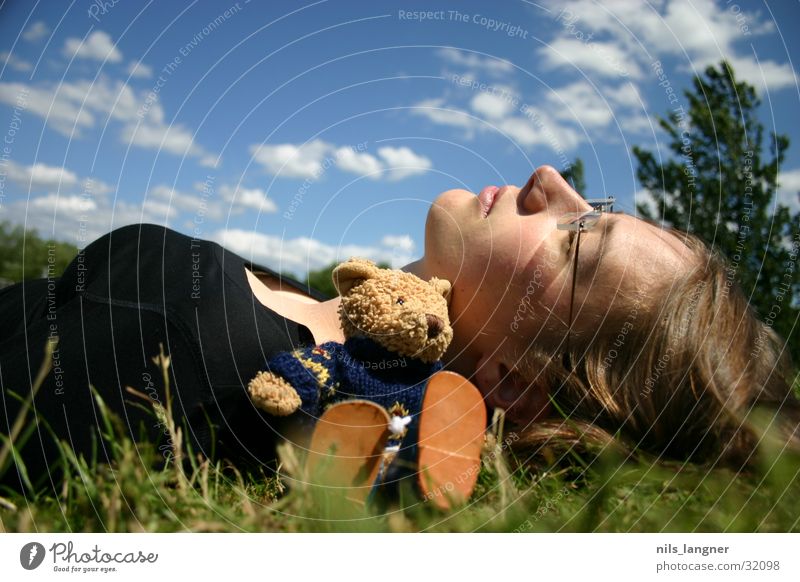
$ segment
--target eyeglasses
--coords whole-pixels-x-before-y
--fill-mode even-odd
[[[565,367],[573,369],[569,358],[569,342],[573,320],[573,308],[581,233],[586,232],[594,228],[603,214],[613,212],[613,205],[616,197],[610,196],[602,199],[589,199],[585,201],[593,208],[591,210],[564,214],[558,221],[557,226],[558,230],[566,230],[575,232],[575,255],[573,265],[570,301],[565,353],[564,352]]]

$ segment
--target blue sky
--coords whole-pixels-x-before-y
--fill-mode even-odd
[[[400,265],[422,254],[425,212],[438,193],[457,186],[477,192],[486,184],[523,184],[535,167],[548,163],[561,169],[579,155],[585,162],[589,197],[615,194],[623,210],[632,211],[635,197],[646,199],[635,178],[634,145],[664,152],[664,136],[653,120],[672,108],[664,79],[685,105],[682,94],[695,72],[726,57],[741,77],[759,88],[764,125],[789,135],[793,144],[781,172],[781,201],[797,209],[800,186],[800,101],[795,62],[800,42],[790,27],[800,22],[798,3],[661,0],[653,2],[376,2],[138,2],[90,2],[4,2],[0,10],[0,218],[82,246],[111,229],[138,221],[162,223],[187,234],[218,241],[247,258],[297,274],[355,254]],[[654,62],[661,62],[666,78],[656,78]]]

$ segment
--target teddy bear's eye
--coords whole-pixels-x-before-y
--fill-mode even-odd
[[[404,299],[403,297],[399,297],[396,302],[397,304],[402,305],[404,304]]]

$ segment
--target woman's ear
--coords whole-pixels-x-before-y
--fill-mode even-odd
[[[376,276],[378,272],[378,268],[372,261],[365,259],[352,258],[347,261],[339,265],[333,270],[332,275],[333,282],[336,289],[340,296],[346,295],[352,287],[365,280]]]
[[[546,386],[525,378],[518,372],[510,368],[499,353],[480,358],[474,377],[475,383],[483,395],[488,408],[501,408],[505,411],[507,420],[517,425],[524,426],[549,414],[551,407]]]

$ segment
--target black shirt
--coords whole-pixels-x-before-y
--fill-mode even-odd
[[[314,342],[308,329],[269,310],[256,299],[246,278],[245,268],[278,276],[274,271],[243,259],[213,242],[193,238],[155,224],[136,224],[116,229],[88,245],[76,256],[60,278],[45,278],[25,282],[0,290],[0,386],[4,398],[0,431],[8,435],[20,405],[9,390],[26,397],[41,365],[49,336],[59,337],[51,369],[37,395],[32,415],[45,420],[58,438],[68,441],[78,453],[91,453],[93,428],[102,426],[90,384],[121,419],[133,439],[145,436],[167,451],[168,439],[154,416],[141,408],[149,405],[126,390],[127,385],[165,405],[165,389],[160,368],[153,361],[161,345],[170,359],[169,378],[174,417],[195,453],[257,463],[271,459],[281,423],[254,408],[245,389],[249,381],[274,353]],[[52,437],[41,421],[21,454],[30,473],[42,476],[56,458]],[[285,282],[323,300],[320,294],[284,277]],[[104,445],[98,440],[98,460],[107,461]]]

